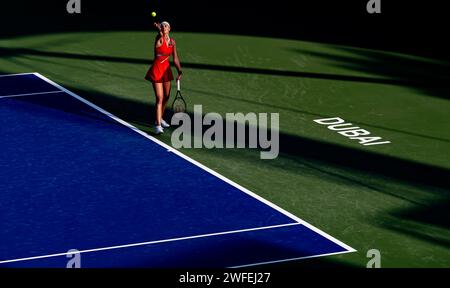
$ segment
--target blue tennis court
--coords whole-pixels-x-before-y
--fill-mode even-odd
[[[184,155],[178,151],[150,136],[37,73],[0,76],[0,267],[66,267],[68,250],[75,249],[81,253],[81,267],[239,267],[351,252],[352,248]]]

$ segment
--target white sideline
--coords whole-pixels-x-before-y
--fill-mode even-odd
[[[327,256],[337,255],[350,253],[355,251],[346,251],[342,252],[338,252],[321,254],[309,256],[299,257],[295,258],[291,258],[279,260],[269,261],[265,262],[261,262],[243,265],[228,267],[231,268],[243,268],[255,266],[273,264],[291,261],[307,259],[322,257]]]
[[[20,97],[25,96],[38,95],[49,94],[58,93],[62,93],[65,91],[47,91],[49,92],[45,92],[29,93],[22,94],[4,95],[0,95],[0,98],[7,98]]]
[[[18,73],[16,74],[6,74],[0,75],[0,78],[4,77],[17,76],[24,75],[37,74],[35,73]]]
[[[98,248],[91,249],[81,250],[77,252],[65,252],[45,255],[14,259],[10,260],[6,260],[0,261],[0,264],[17,262],[30,260],[34,260],[54,257],[85,253],[102,251],[133,247],[140,246],[170,242],[186,240],[216,236],[248,232],[269,229],[298,225],[302,225],[299,223],[290,223],[286,224],[277,225],[254,228],[244,229],[214,233],[198,235],[183,237],[167,239],[135,243],[130,244],[120,245]]]

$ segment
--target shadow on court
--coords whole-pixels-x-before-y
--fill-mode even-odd
[[[292,135],[280,132],[280,154],[289,157],[291,156],[319,160],[323,162],[349,168],[371,172],[386,176],[413,182],[419,182],[429,185],[444,188],[450,188],[450,184],[447,180],[449,175],[449,171],[443,168],[415,162],[394,157],[382,155],[362,150],[358,150],[315,140],[295,135]],[[145,105],[136,101],[113,97],[109,95],[97,92],[80,90],[74,87],[70,87],[69,90],[73,91],[123,119],[144,126],[148,127],[149,131],[154,127],[150,124],[153,118],[154,105]],[[223,122],[224,128],[226,124],[225,119]],[[193,118],[193,113],[189,115]]]
[[[151,259],[151,264],[158,263],[157,267],[180,268],[178,267],[213,268],[230,267],[229,263],[242,263],[234,266],[244,265],[241,259],[245,254],[245,259],[249,259],[247,264],[254,263],[262,263],[260,253],[264,253],[266,259],[293,259],[289,261],[284,261],[277,263],[269,263],[248,267],[245,269],[271,268],[278,269],[293,268],[357,268],[358,266],[340,261],[336,258],[324,257],[320,257],[313,259],[294,259],[299,257],[299,255],[307,255],[311,253],[307,248],[303,249],[291,249],[283,245],[274,245],[273,242],[268,241],[261,237],[259,239],[253,238],[247,238],[237,234],[234,241],[228,241],[218,238],[214,241],[204,242],[208,245],[200,245],[196,242],[203,242],[202,240],[191,243],[190,249],[176,249],[177,246],[183,245],[183,243],[169,243],[163,244],[167,250],[177,252],[175,253],[164,253],[164,255],[153,254],[149,255]],[[141,263],[136,263],[136,268],[141,267],[149,267],[148,263],[145,262]]]
[[[307,111],[291,107],[285,107],[276,105],[269,103],[263,103],[251,100],[251,99],[240,97],[242,98],[221,94],[216,92],[206,91],[190,88],[185,88],[186,91],[190,91],[196,93],[205,94],[210,95],[215,97],[233,101],[266,107],[273,108],[279,111],[286,111],[318,117],[325,118],[334,118],[336,115],[329,115]],[[402,130],[389,127],[382,126],[351,119],[352,118],[346,118],[350,123],[366,126],[395,132],[403,134],[408,135],[430,139],[439,141],[450,142],[450,138],[448,139],[423,134],[415,132],[407,131]]]
[[[313,73],[294,71],[285,71],[279,70],[220,65],[203,64],[183,62],[183,67],[192,69],[263,75],[305,78],[369,83],[398,85],[420,89],[428,95],[442,92],[445,97],[450,97],[449,77],[450,64],[432,64],[404,58],[397,56],[390,56],[383,52],[369,51],[347,47],[335,46],[341,49],[345,49],[357,54],[363,54],[367,59],[358,63],[353,63],[360,58],[344,57],[296,49],[292,51],[299,53],[323,57],[327,57],[340,64],[338,66],[355,69],[360,69],[366,72],[374,72],[385,78],[362,77],[320,73]],[[150,65],[152,61],[148,59],[142,59],[108,56],[91,55],[61,52],[45,51],[33,48],[10,48],[0,47],[0,57],[7,59],[13,63],[20,64],[18,57],[27,59],[31,56],[38,56],[50,58],[62,58],[92,61],[103,61],[116,63],[139,64]],[[332,115],[326,115],[288,107],[282,107],[267,103],[261,103],[246,99],[223,95],[215,92],[207,92],[216,97],[268,107],[299,113],[321,117],[336,117]],[[348,119],[352,123],[391,131],[409,135],[441,141],[450,142],[450,140],[438,137],[376,125]],[[60,64],[47,59],[44,61],[34,57],[33,61],[41,61],[47,63]],[[188,88],[189,91],[202,93],[206,92]],[[121,78],[127,78],[127,75],[120,75]],[[83,67],[84,71],[90,68]]]
[[[379,78],[321,73],[315,73],[296,71],[290,71],[271,69],[209,64],[183,62],[183,67],[194,69],[218,71],[235,73],[256,74],[275,76],[294,77],[328,80],[382,84],[419,87],[448,87],[447,78],[442,79],[442,74],[437,78],[431,77],[427,72],[437,73],[446,69],[450,69],[450,65],[446,66],[442,65],[431,65],[420,67],[410,67],[416,63],[398,63],[397,68],[400,68],[409,67],[415,71],[419,71],[427,77],[408,77],[411,75],[392,72],[387,76],[396,76],[391,79],[387,78]],[[90,55],[64,52],[44,51],[36,49],[24,48],[10,48],[0,47],[0,56],[3,58],[8,58],[24,56],[40,56],[54,58],[103,61],[119,63],[136,64],[150,64],[153,62],[149,59],[142,59],[111,56]],[[349,61],[354,59],[349,57],[348,60],[344,57],[294,49],[295,52],[317,56],[329,57],[335,60]],[[383,59],[375,59],[372,64],[377,63],[377,67],[383,67]],[[399,59],[384,59],[385,62],[392,65],[392,61]],[[390,71],[389,68],[380,68],[380,72]],[[362,52],[358,49],[353,49],[355,53]],[[409,66],[401,66],[406,64]]]
[[[426,205],[421,205],[414,208],[406,209],[399,209],[390,213],[390,215],[386,216],[387,221],[384,221],[383,227],[404,234],[412,236],[423,241],[426,241],[446,248],[450,248],[450,197],[447,197],[439,201],[434,201]],[[389,217],[396,219],[401,219],[401,221],[388,221]]]
[[[433,60],[426,60],[398,54],[387,53],[382,51],[360,49],[349,47],[337,46],[329,45],[335,49],[337,53],[328,53],[306,50],[301,48],[289,49],[291,51],[304,55],[326,59],[331,65],[342,68],[378,75],[384,79],[387,79],[385,83],[379,82],[379,84],[388,84],[404,86],[419,90],[422,94],[445,99],[450,99],[450,62]],[[349,52],[352,56],[344,56],[340,52]]]
[[[336,166],[375,173],[380,175],[399,179],[414,183],[422,183],[426,185],[443,188],[450,189],[450,182],[448,182],[449,172],[447,169],[430,165],[370,152],[365,150],[359,150],[303,137],[280,132],[280,151],[281,157],[297,157],[316,160]],[[156,108],[152,105],[144,105],[140,102],[123,98],[116,97],[95,91],[83,90],[73,87],[67,87],[69,90],[74,92],[104,109],[125,120],[148,128],[147,132],[152,133],[153,110]],[[62,109],[56,104],[51,108],[56,109]],[[226,120],[223,120],[222,125],[226,126]],[[36,105],[48,105],[44,104],[36,102]],[[248,126],[246,130],[248,141]],[[208,129],[204,127],[203,132]],[[189,115],[193,118],[193,113]],[[169,110],[169,114],[173,113]]]
[[[367,151],[354,149],[280,132],[280,157],[299,159],[314,160],[324,164],[339,167],[343,169],[350,169],[363,171],[387,177],[394,178],[414,183],[422,184],[446,189],[450,188],[450,184],[447,180],[449,175],[449,171],[443,168],[378,154]],[[144,105],[140,102],[112,96],[94,91],[81,90],[74,87],[68,87],[68,89],[121,118],[132,123],[145,127],[144,130],[151,134],[154,126],[150,124],[153,118],[154,105]],[[347,178],[339,174],[334,175],[330,172],[326,170],[321,171],[317,165],[310,165],[310,169],[315,169],[322,173],[327,173],[334,177],[340,178],[343,180],[353,182],[359,185],[364,185],[369,186],[363,181],[359,182],[355,179]],[[49,105],[54,109],[63,109],[56,103],[50,103],[42,104],[36,101],[35,105]],[[91,117],[88,113],[82,112],[84,116]],[[222,125],[226,126],[226,120],[223,120]],[[248,127],[247,125],[246,134],[248,141]],[[220,148],[211,151],[220,152]],[[249,160],[254,159],[254,155],[251,155]],[[237,150],[245,152],[246,148]],[[274,163],[277,161],[268,161],[268,163]],[[70,108],[65,111],[70,112]],[[193,118],[193,113],[189,115]],[[172,114],[169,108],[169,114]]]

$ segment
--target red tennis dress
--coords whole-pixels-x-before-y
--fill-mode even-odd
[[[174,80],[174,78],[170,66],[170,57],[173,52],[173,45],[167,44],[164,36],[162,46],[155,48],[155,56],[154,61],[152,65],[145,75],[145,79],[154,83],[159,83],[166,82]],[[172,43],[173,39],[170,39],[170,43]]]

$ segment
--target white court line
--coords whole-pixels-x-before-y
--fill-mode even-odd
[[[16,74],[8,74],[0,75],[0,78],[5,77],[18,76],[27,75],[36,74],[34,73],[18,73]]]
[[[165,148],[169,151],[179,156],[198,167],[206,171],[227,183],[258,200],[297,222],[307,227],[322,236],[348,250],[351,252],[356,252],[356,250],[342,242],[315,227],[310,224],[278,206],[245,188],[222,175],[207,167],[161,141],[151,136],[123,120],[101,108],[65,88],[42,75],[38,73],[34,73],[36,76],[62,90],[86,104],[122,124],[126,126],[150,140]]]
[[[270,207],[295,221],[299,224],[301,224],[325,238],[337,244],[348,251],[346,251],[341,253],[356,252],[356,250],[344,243],[310,224],[280,207],[256,194],[218,173],[214,171],[177,150],[161,141],[151,136],[123,120],[101,108],[65,88],[42,75],[38,73],[31,73],[43,80],[70,95],[89,106],[104,114],[125,126],[131,129],[150,140],[163,147],[169,152],[171,152],[213,175],[236,188]],[[56,256],[63,255],[68,255],[66,254],[56,254]]]
[[[262,230],[278,228],[291,226],[298,225],[302,225],[299,223],[289,223],[287,224],[275,225],[255,228],[243,229],[238,230],[221,232],[199,235],[183,237],[168,239],[152,241],[121,245],[106,247],[92,249],[82,250],[75,252],[70,252],[58,253],[46,255],[15,259],[9,260],[0,261],[0,264],[31,260],[43,259],[46,258],[62,256],[77,254],[85,253],[102,251],[133,247],[140,246],[170,242],[194,239],[201,238],[224,235],[248,232]]]
[[[236,266],[228,267],[229,268],[242,268],[255,266],[273,264],[279,263],[292,261],[299,260],[315,258],[327,256],[337,255],[350,253],[354,251],[345,251],[343,252],[337,252],[321,254],[316,255],[308,256],[293,258],[278,260],[263,262],[249,264]]]
[[[52,91],[44,92],[30,93],[22,94],[6,95],[0,95],[0,98],[10,98],[15,97],[28,96],[33,95],[50,94],[57,93],[61,93],[65,92],[60,90],[58,91]]]

